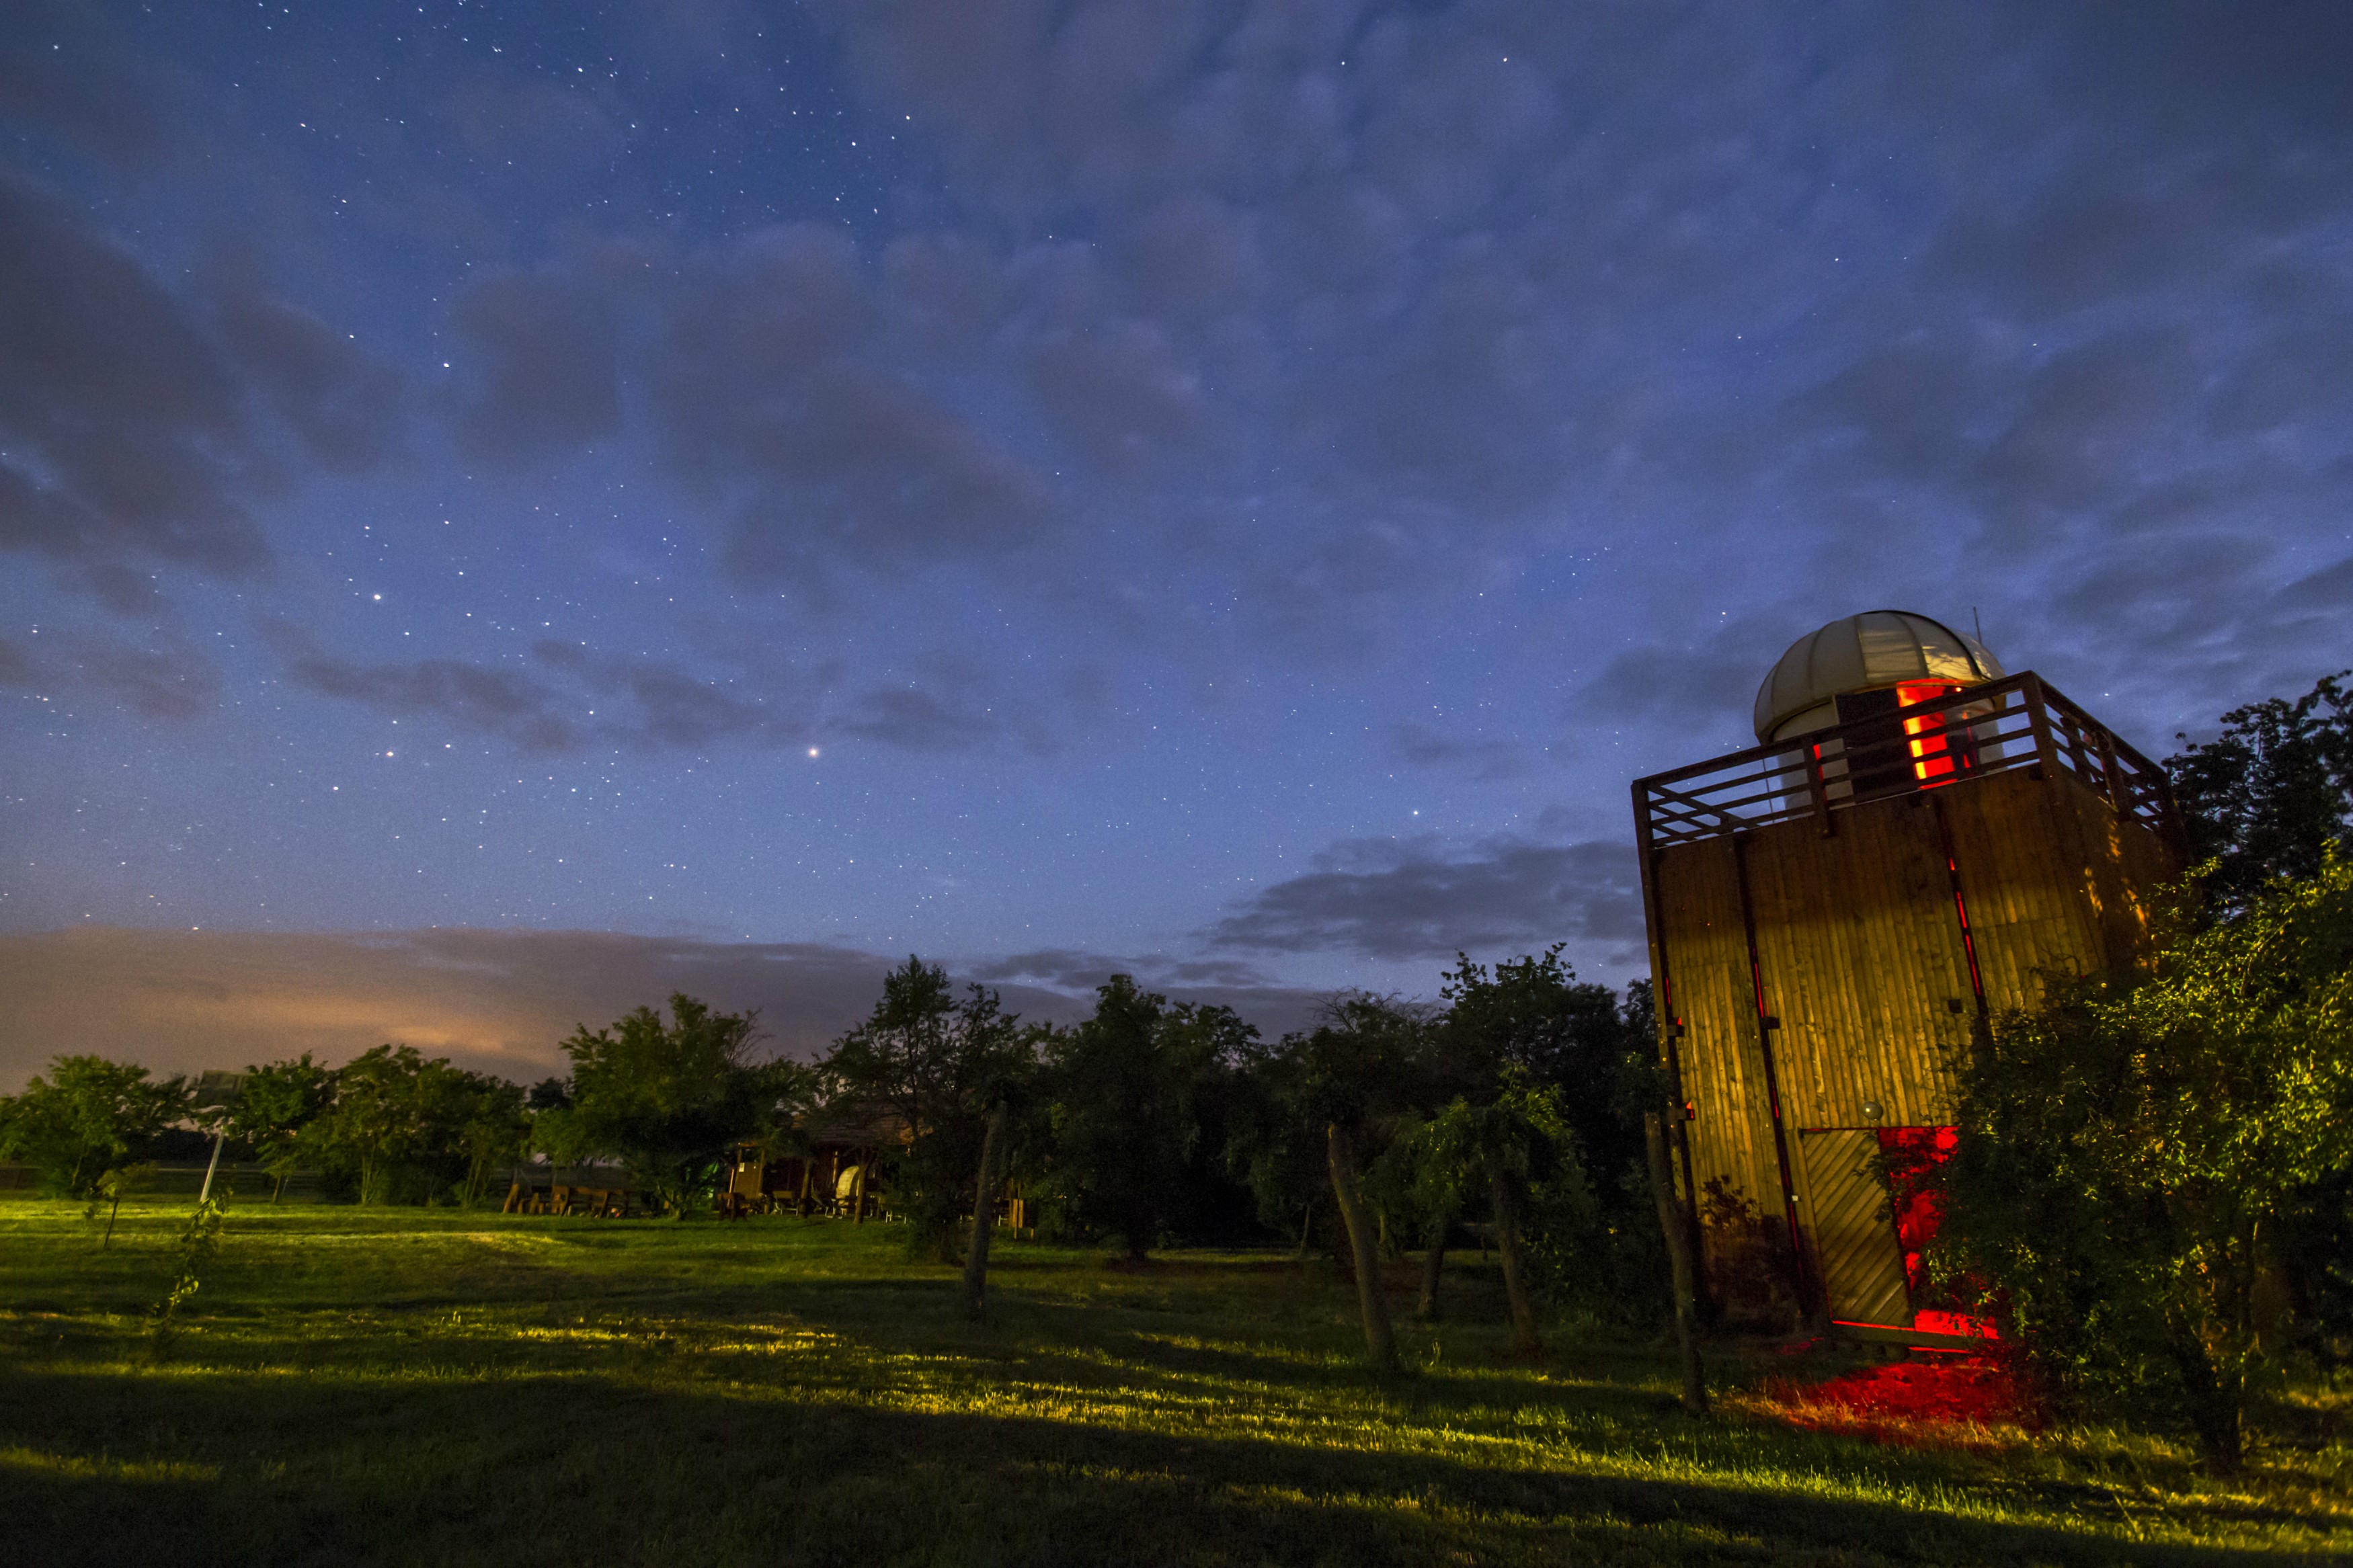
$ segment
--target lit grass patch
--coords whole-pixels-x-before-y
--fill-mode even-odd
[[[1722,1420],[1693,1424],[1675,1411],[1672,1363],[1653,1347],[1572,1342],[1540,1361],[1509,1359],[1496,1281],[1473,1265],[1450,1281],[1449,1321],[1406,1332],[1411,1375],[1377,1383],[1357,1366],[1350,1287],[1324,1265],[1265,1255],[1177,1254],[1134,1273],[1084,1253],[1006,1243],[987,1323],[965,1322],[953,1271],[904,1259],[895,1228],[818,1222],[615,1223],[297,1205],[236,1210],[169,1366],[142,1363],[141,1311],[170,1268],[185,1205],[130,1204],[106,1252],[67,1205],[0,1204],[0,1552],[4,1562],[672,1563],[1622,1563],[2202,1562],[2353,1552],[2342,1390],[2306,1388],[2247,1477],[2211,1484],[2170,1443],[2139,1435],[1981,1432],[1964,1443],[1906,1447],[1790,1423],[1768,1385],[1786,1360],[1719,1352],[1731,1391]]]

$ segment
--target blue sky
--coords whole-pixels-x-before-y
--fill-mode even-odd
[[[2155,753],[2229,708],[2352,663],[2353,34],[2340,7],[1225,4],[343,4],[16,6],[0,31],[0,931],[24,942],[84,924],[161,933],[565,933],[944,957],[966,974],[1080,993],[1112,968],[1274,1009],[1337,984],[1426,993],[1458,946],[1486,959],[1563,941],[1582,972],[1616,983],[1641,967],[1627,780],[1742,744],[1755,683],[1788,641],[1835,616],[1892,605],[1982,627],[2010,668],[2035,668]]]

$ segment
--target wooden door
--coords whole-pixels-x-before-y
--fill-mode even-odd
[[[1827,1129],[1802,1131],[1799,1137],[1802,1208],[1832,1321],[1907,1327],[1911,1324],[1910,1306],[1877,1134],[1872,1130]]]

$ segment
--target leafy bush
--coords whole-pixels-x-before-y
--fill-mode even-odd
[[[89,1197],[102,1176],[152,1142],[187,1113],[187,1090],[183,1078],[151,1080],[146,1068],[112,1062],[93,1055],[66,1055],[53,1058],[47,1077],[33,1076],[22,1094],[0,1099],[0,1156],[22,1159],[37,1168],[44,1191],[76,1197]]]
[[[2048,1399],[2063,1413],[2107,1408],[2153,1410],[2190,1427],[2209,1462],[2227,1471],[2240,1463],[2244,1408],[2277,1373],[2282,1358],[2330,1327],[2324,1314],[2342,1308],[2348,1277],[2343,1215],[2327,1215],[2353,1167],[2353,864],[2329,856],[2313,878],[2270,883],[2234,919],[2200,928],[2177,913],[2144,973],[2052,984],[2042,1007],[1997,1019],[1961,1065],[1958,1146],[1945,1170],[1935,1276],[1996,1315]],[[2332,1257],[2296,1256],[2314,1242],[2340,1249]]]

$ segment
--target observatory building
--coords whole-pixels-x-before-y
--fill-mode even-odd
[[[2036,1000],[2045,974],[2087,974],[2132,963],[2146,943],[2154,890],[2181,873],[2180,830],[2163,772],[2031,672],[2010,675],[1979,642],[1922,615],[1881,609],[1835,621],[1796,641],[1766,677],[1755,701],[1756,747],[1635,781],[1633,796],[1662,1056],[1683,1112],[1675,1148],[1683,1198],[1701,1237],[1703,1285],[1720,1311],[1757,1321],[1798,1317],[1860,1336],[1929,1343],[1976,1326],[1936,1310],[1920,1273],[1920,1248],[1935,1215],[1909,1197],[1903,1174],[1952,1147],[1953,1061],[1979,1019]]]

